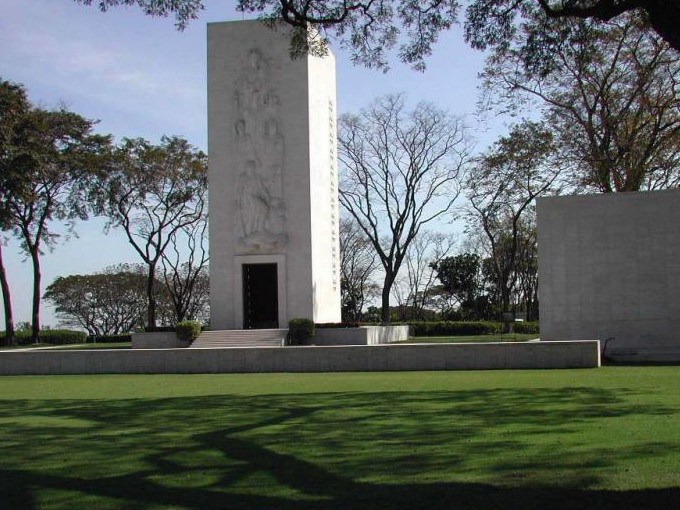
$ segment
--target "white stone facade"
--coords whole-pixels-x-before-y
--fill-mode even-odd
[[[537,200],[540,328],[542,340],[605,339],[614,338],[608,345],[606,355],[623,359],[680,359],[680,207],[680,190],[541,198]]]
[[[278,327],[286,327],[290,318],[303,317],[319,322],[336,322],[340,320],[340,299],[337,184],[335,63],[332,55],[291,60],[289,53],[289,33],[283,26],[272,31],[257,20],[208,24],[208,107],[210,219],[211,328],[216,329],[239,329],[244,327],[244,264],[276,264],[277,283]]]

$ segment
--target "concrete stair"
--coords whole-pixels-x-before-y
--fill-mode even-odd
[[[250,330],[225,330],[205,331],[201,333],[195,341],[191,344],[190,348],[226,348],[249,347],[280,347],[284,345],[284,340],[287,334],[288,329],[254,329]]]

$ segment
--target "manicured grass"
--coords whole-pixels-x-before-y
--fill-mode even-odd
[[[11,509],[135,509],[139,508],[236,509],[563,509],[677,509],[680,491],[680,367],[611,367],[587,370],[217,375],[0,377],[0,507]]]
[[[475,343],[498,342],[504,342],[525,341],[538,338],[540,334],[516,334],[497,335],[482,335],[460,336],[442,336],[420,337],[410,337],[409,340],[400,343]]]

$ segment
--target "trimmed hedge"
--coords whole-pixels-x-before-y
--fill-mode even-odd
[[[304,318],[292,318],[288,324],[288,341],[289,345],[304,345],[306,341],[313,337],[315,330],[315,325],[312,320]]]
[[[521,334],[540,334],[539,327],[539,322],[515,322],[513,325],[514,332]]]
[[[88,343],[114,343],[131,342],[132,340],[131,334],[118,334],[116,335],[111,335],[89,336],[87,340]]]
[[[41,342],[56,345],[79,344],[84,344],[87,340],[87,333],[82,331],[66,330],[45,330],[39,332],[39,338]]]
[[[85,332],[73,330],[58,330],[41,330],[39,334],[39,342],[41,343],[54,345],[83,344],[87,342],[87,335]],[[30,333],[23,331],[15,332],[16,339],[19,346],[25,345],[29,345],[32,343]],[[1,331],[0,336],[1,340],[0,344],[4,344],[5,331]]]
[[[179,339],[188,342],[193,342],[199,335],[201,331],[201,324],[197,321],[187,320],[189,321],[182,321],[177,323],[175,329],[177,335]]]
[[[500,332],[502,326],[500,323],[484,321],[467,321],[463,322],[445,321],[437,322],[416,322],[410,323],[413,336],[459,336],[496,334]]]
[[[148,326],[144,327],[144,332],[175,332],[176,330],[175,326],[159,326],[151,327]]]
[[[332,329],[353,328],[357,328],[363,325],[362,323],[356,322],[342,322],[338,323],[316,323],[314,327],[321,329]]]

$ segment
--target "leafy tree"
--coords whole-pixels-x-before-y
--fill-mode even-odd
[[[13,318],[13,312],[11,302],[11,293],[4,263],[3,256],[3,240],[0,238],[0,284],[2,291],[5,319],[5,334],[3,337],[4,343],[9,346],[16,345],[16,339]]]
[[[382,314],[382,310],[378,307],[374,306],[369,306],[366,311],[363,315],[363,322],[376,323],[381,321]]]
[[[205,219],[203,208],[207,186],[207,159],[205,154],[191,146],[187,141],[177,137],[163,137],[159,146],[142,139],[125,139],[115,151],[113,168],[104,181],[94,191],[98,196],[97,211],[109,218],[106,228],[119,227],[123,229],[130,243],[147,267],[147,292],[148,308],[147,325],[155,328],[157,319],[157,270],[168,247],[172,245],[178,233]]]
[[[461,120],[427,103],[419,103],[412,112],[407,112],[403,95],[381,97],[357,115],[346,115],[341,118],[339,132],[339,158],[341,162],[340,203],[354,219],[371,243],[381,263],[384,275],[381,300],[383,322],[389,323],[389,305],[392,288],[411,244],[424,227],[450,210],[459,193],[458,177],[468,157],[468,145],[464,126]]]
[[[362,311],[366,300],[375,296],[379,291],[372,279],[378,266],[377,256],[370,241],[355,221],[348,219],[341,219],[339,229],[340,251],[341,292],[342,321],[358,321],[362,319]]]
[[[610,21],[627,14],[633,14],[646,18],[652,29],[676,50],[680,50],[680,26],[676,23],[680,16],[680,0],[474,0],[468,7],[465,31],[468,42],[475,48],[501,47],[516,35],[517,25],[530,24],[535,11],[540,8],[541,19],[548,19],[559,21],[582,19],[598,22]],[[551,50],[559,41],[549,36],[545,36],[538,30],[531,35],[527,34],[523,41],[527,50],[531,53],[549,55]]]
[[[30,109],[30,104],[23,86],[6,81],[0,79],[0,232],[10,231],[13,221],[11,210],[8,206],[11,197],[22,192],[22,175],[18,160],[20,155],[15,147],[17,142],[17,128]],[[5,316],[5,343],[11,346],[16,344],[16,340],[11,299],[11,293],[3,258],[4,239],[0,238],[0,285],[2,292]]]
[[[513,292],[517,279],[517,263],[524,240],[522,232],[526,217],[533,214],[534,201],[537,196],[558,192],[561,186],[559,163],[552,158],[554,151],[552,135],[539,123],[525,121],[513,127],[509,135],[499,139],[489,151],[480,158],[467,176],[466,185],[470,202],[468,220],[471,228],[483,233],[482,237],[489,258],[491,272],[497,286],[500,311],[509,311]]]
[[[424,69],[424,59],[430,54],[439,34],[461,21],[462,0],[384,0],[368,1],[326,0],[236,0],[236,9],[245,13],[254,13],[271,22],[282,21],[293,27],[291,50],[294,55],[311,50],[316,53],[325,51],[327,38],[336,37],[341,45],[351,50],[353,61],[365,65],[386,68],[389,52],[398,46],[398,58],[418,69]],[[474,47],[483,49],[502,46],[515,35],[518,25],[525,21],[526,11],[540,8],[543,17],[552,19],[577,18],[607,21],[629,12],[641,13],[648,19],[651,27],[675,49],[680,49],[680,0],[472,0],[467,3],[464,19],[466,40]],[[137,5],[151,16],[175,15],[176,25],[181,29],[198,16],[203,6],[203,0],[98,0],[97,5],[103,10],[120,5]],[[555,41],[540,37],[526,40],[527,49],[538,54],[547,54]],[[316,27],[321,33],[309,36],[308,26]],[[94,0],[74,0],[79,3],[90,5]]]
[[[136,267],[123,264],[107,268],[102,272],[89,275],[73,275],[56,278],[47,288],[43,297],[53,305],[58,316],[65,326],[85,328],[89,335],[101,336],[127,333],[135,330],[143,325],[146,306],[146,275]]]
[[[637,16],[625,15],[605,24],[589,21],[569,22],[544,19],[540,12],[535,11],[530,19],[534,22],[523,25],[510,45],[499,47],[488,59],[483,76],[486,90],[497,102],[512,107],[524,107],[524,100],[535,100],[543,107],[549,127],[558,140],[555,146],[563,163],[569,163],[575,184],[603,192],[666,188],[680,185],[680,97],[677,90],[680,77],[680,60],[678,54],[645,30],[645,24]],[[537,34],[554,39],[551,58],[532,59],[523,42]]]
[[[40,294],[41,278],[40,257],[44,246],[52,248],[60,236],[51,230],[54,221],[60,222],[72,230],[76,219],[87,219],[86,183],[103,167],[110,143],[110,137],[92,134],[94,122],[64,108],[57,110],[48,110],[27,104],[20,107],[12,131],[12,143],[3,148],[3,166],[11,167],[3,185],[3,228],[8,229],[20,240],[22,249],[31,260],[33,269],[32,326],[32,340],[37,343],[40,330]]]
[[[467,312],[474,312],[476,303],[483,289],[483,285],[481,279],[481,261],[479,255],[472,253],[461,253],[461,254],[444,258],[432,265],[441,284],[442,290],[453,296],[458,303],[459,307]]]

